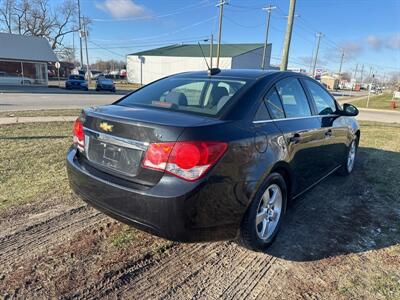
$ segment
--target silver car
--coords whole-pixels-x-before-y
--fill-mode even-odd
[[[116,92],[115,84],[114,84],[113,80],[107,78],[103,76],[99,76],[96,81],[96,91],[107,90],[107,91]]]

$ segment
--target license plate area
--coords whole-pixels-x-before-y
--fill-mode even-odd
[[[120,174],[126,176],[133,177],[137,174],[143,152],[140,150],[122,146],[108,141],[104,141],[94,136],[90,136],[87,138],[86,151],[86,155],[89,161],[90,162],[100,167]]]

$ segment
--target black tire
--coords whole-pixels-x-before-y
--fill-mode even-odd
[[[273,172],[269,175],[261,186],[247,210],[241,224],[238,242],[241,246],[254,251],[265,251],[273,242],[280,228],[286,210],[287,202],[287,186],[285,181],[281,174]],[[259,212],[260,207],[264,193],[272,186],[279,186],[282,198],[281,209],[277,224],[272,233],[265,239],[261,239],[258,232],[258,228],[256,225],[256,217]]]
[[[336,173],[340,176],[347,176],[351,174],[354,169],[354,166],[356,161],[358,149],[358,147],[359,141],[357,136],[350,144],[350,145],[347,150],[346,153],[345,157],[343,158],[343,162],[341,167],[340,167]],[[349,166],[348,162],[351,150],[351,148],[354,142],[355,151],[353,160],[353,164],[350,169]]]
[[[101,90],[98,88],[96,88],[96,91],[99,92]]]

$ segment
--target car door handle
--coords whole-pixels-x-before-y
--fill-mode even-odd
[[[330,138],[332,135],[332,131],[330,128],[329,130],[325,132],[325,136],[326,138]]]
[[[294,135],[289,138],[289,142],[292,143],[296,144],[300,142],[301,140],[301,135],[299,133],[295,133]]]

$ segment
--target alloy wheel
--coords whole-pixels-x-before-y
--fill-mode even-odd
[[[356,140],[352,141],[349,151],[347,161],[347,169],[349,173],[351,172],[354,166],[355,159],[356,153]]]
[[[273,234],[279,222],[282,210],[282,192],[280,187],[276,184],[271,184],[266,190],[263,195],[259,204],[257,212],[255,224],[258,237],[263,240],[269,239]]]

